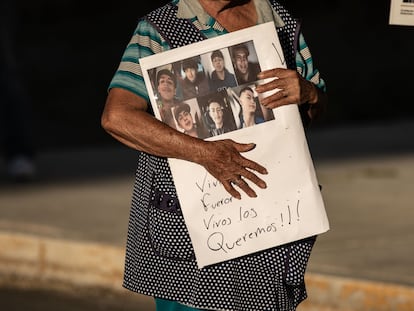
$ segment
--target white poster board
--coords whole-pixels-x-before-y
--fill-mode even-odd
[[[414,0],[391,0],[390,10],[389,23],[392,24],[397,25],[414,26]]]
[[[246,86],[252,89],[263,81],[242,82],[237,76],[237,67],[231,56],[234,47],[242,44],[249,50],[248,60],[251,66],[261,70],[279,67],[286,68],[283,54],[273,22],[271,22],[224,35],[186,46],[143,58],[140,62],[154,112],[157,118],[167,123],[168,117],[159,102],[162,95],[157,90],[158,81],[157,74],[166,68],[174,73],[176,94],[183,94],[184,82],[183,61],[191,59],[197,63],[196,71],[206,79],[214,75],[212,65],[213,51],[220,50],[228,72],[236,77],[236,86],[208,90],[193,97],[186,98],[182,95],[179,102],[188,104],[192,118],[198,129],[205,128],[203,139],[210,140],[224,139],[228,138],[241,143],[256,143],[256,149],[242,155],[259,163],[267,168],[269,175],[259,176],[267,182],[267,190],[252,186],[259,197],[253,199],[243,194],[241,200],[234,199],[225,191],[224,187],[201,166],[190,162],[174,159],[169,160],[181,207],[194,249],[198,266],[202,267],[322,233],[330,229],[324,205],[305,136],[298,108],[295,104],[267,111],[261,109],[259,103],[255,113],[258,121],[255,126],[243,127],[240,118],[241,106],[238,101],[239,92]],[[221,103],[221,112],[226,113],[229,131],[215,136],[205,129],[214,125],[209,119],[208,98],[219,96]],[[179,130],[183,130],[175,119],[170,125]],[[173,116],[177,105],[171,108],[169,116]],[[201,92],[201,85],[197,90]]]

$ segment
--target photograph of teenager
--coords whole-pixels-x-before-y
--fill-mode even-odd
[[[210,78],[210,90],[215,92],[227,87],[233,87],[237,86],[237,83],[234,74],[232,73],[226,68],[224,56],[221,50],[216,50],[212,52],[210,57],[212,65],[214,69],[211,73]]]
[[[161,120],[172,128],[176,128],[172,112],[172,108],[179,104],[180,102],[176,97],[177,81],[175,76],[169,69],[165,69],[165,68],[158,71],[156,75],[156,79],[157,99],[157,105],[161,116]]]
[[[249,127],[261,123],[265,121],[263,117],[257,114],[257,110],[258,106],[255,97],[254,92],[252,88],[247,86],[240,90],[239,95],[239,102],[241,106],[241,120],[242,127]]]
[[[184,102],[174,108],[174,116],[178,126],[179,131],[181,129],[183,133],[194,137],[201,138],[207,138],[206,132],[202,123],[199,119],[198,115],[196,112],[194,118],[192,114],[190,105]]]
[[[236,127],[232,110],[229,105],[225,102],[225,98],[228,98],[222,95],[227,96],[227,92],[223,91],[225,92],[216,93],[209,97],[207,101],[206,111],[205,113],[206,123],[209,128],[210,136],[215,136],[230,132],[236,129]]]
[[[246,42],[242,44],[239,44],[235,46],[231,47],[232,60],[235,71],[236,78],[239,85],[257,81],[258,79],[257,75],[261,72],[261,69],[259,63],[249,60],[250,52]]]
[[[199,62],[194,58],[184,60],[181,64],[182,70],[186,76],[181,80],[182,92],[182,99],[185,100],[191,98],[193,98],[207,94],[209,91],[209,84],[208,79],[204,71],[199,69]]]

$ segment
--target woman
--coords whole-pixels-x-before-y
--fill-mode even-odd
[[[253,198],[257,196],[254,187],[265,189],[267,185],[260,176],[267,173],[266,168],[242,155],[255,147],[254,142],[240,143],[230,140],[207,141],[186,135],[155,119],[150,113],[148,95],[141,74],[139,59],[152,53],[156,53],[273,20],[280,37],[289,69],[275,69],[262,72],[257,78],[262,79],[279,77],[255,89],[260,94],[277,88],[282,90],[261,100],[261,104],[270,109],[283,105],[296,104],[309,118],[313,118],[323,105],[324,93],[324,84],[314,68],[303,36],[299,34],[296,22],[278,2],[271,0],[174,0],[161,8],[150,13],[140,20],[130,43],[127,47],[119,68],[111,82],[110,89],[102,117],[102,125],[107,132],[126,145],[139,151],[139,158],[133,194],[127,243],[124,285],[128,289],[155,297],[158,310],[197,310],[268,311],[272,310],[291,311],[306,297],[303,276],[314,238],[299,241],[200,269],[197,268],[192,247],[181,211],[172,176],[167,161],[169,157],[194,162],[202,166],[217,179],[234,199],[240,199],[240,191]],[[291,42],[297,42],[301,46],[297,51]],[[306,76],[298,74],[298,67]]]

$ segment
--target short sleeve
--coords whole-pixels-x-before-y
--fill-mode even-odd
[[[313,59],[309,48],[306,42],[302,33],[300,33],[298,43],[298,51],[296,55],[296,59],[297,71],[306,79],[312,82],[319,88],[323,91],[326,91],[326,87],[325,82],[320,76],[319,72],[314,66]]]
[[[149,98],[143,77],[141,67],[139,63],[140,59],[147,56],[162,52],[169,49],[169,47],[167,43],[152,25],[144,19],[141,19],[138,24],[129,43],[128,44],[122,56],[121,61],[109,85],[109,89],[116,87],[126,89],[149,101]]]

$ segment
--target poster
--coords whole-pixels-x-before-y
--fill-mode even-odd
[[[141,67],[155,116],[170,126],[188,135],[193,135],[205,140],[230,139],[242,143],[256,142],[255,149],[243,155],[266,167],[270,174],[261,177],[267,182],[267,189],[260,189],[252,185],[258,196],[252,199],[243,193],[241,200],[235,199],[228,194],[222,185],[200,165],[177,159],[168,159],[171,169],[184,217],[194,249],[199,268],[325,232],[330,228],[297,105],[290,105],[271,110],[261,107],[255,87],[264,81],[257,81],[257,72],[277,67],[287,68],[273,21],[242,30],[140,59]],[[224,79],[214,79],[221,75]]]
[[[414,26],[414,0],[391,0],[390,11],[389,23],[395,25],[397,25]]]

